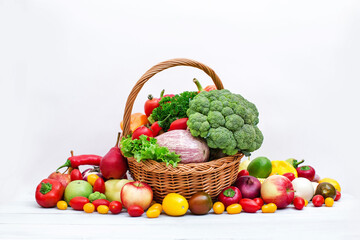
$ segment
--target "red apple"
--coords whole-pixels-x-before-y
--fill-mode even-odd
[[[63,174],[59,172],[54,172],[47,177],[50,179],[54,179],[59,181],[64,187],[65,189],[70,182],[71,182],[71,178],[70,174]]]
[[[145,211],[150,205],[152,201],[153,197],[153,192],[151,188],[148,184],[138,181],[134,181],[136,182],[130,182],[124,185],[121,191],[121,201],[124,207],[128,208],[133,205],[139,205]]]
[[[290,204],[293,201],[294,197],[294,189],[292,184],[290,180],[286,177],[279,175],[273,175],[269,177],[262,183],[261,188],[261,196],[265,203],[274,203],[279,209],[284,208]]]

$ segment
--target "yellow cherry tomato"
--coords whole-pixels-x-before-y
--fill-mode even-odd
[[[159,217],[160,213],[161,213],[159,209],[157,208],[149,208],[146,213],[147,217],[150,218],[155,218]]]
[[[164,211],[167,215],[174,216],[180,216],[184,215],[187,211],[189,207],[188,201],[181,195],[176,193],[168,193],[163,200],[162,205],[162,207]]]
[[[95,182],[99,177],[99,176],[95,174],[90,174],[91,175],[88,175],[87,180],[93,187]]]
[[[325,199],[325,206],[328,207],[332,207],[334,203],[334,199],[329,197]]]
[[[90,203],[86,203],[83,207],[83,209],[86,213],[90,213],[94,212],[95,208],[94,204]]]
[[[162,210],[162,205],[158,203],[155,203],[152,205],[151,206],[149,209],[149,210],[152,209],[158,209],[160,212],[161,213],[163,209]]]
[[[224,204],[221,202],[215,202],[213,206],[214,213],[217,214],[222,214],[224,212],[225,208]]]
[[[232,204],[226,208],[227,213],[230,214],[239,214],[242,210],[242,206],[239,204]]]
[[[107,214],[109,210],[109,207],[105,205],[99,205],[97,208],[97,212],[101,214]]]
[[[270,204],[263,205],[262,208],[261,207],[263,213],[273,213],[277,210],[277,206],[273,203],[268,203]]]
[[[62,201],[58,201],[57,204],[57,208],[61,210],[66,210],[68,206],[69,205],[65,202],[67,201],[60,200]]]
[[[304,198],[305,204],[304,206],[306,207],[308,205],[308,201],[305,199]]]

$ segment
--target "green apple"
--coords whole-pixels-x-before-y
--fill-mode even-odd
[[[89,196],[93,191],[91,184],[86,181],[82,180],[77,180],[70,182],[67,186],[64,193],[64,198],[67,203],[69,203],[71,199],[78,196],[82,196],[88,198]]]
[[[132,180],[124,179],[110,179],[112,180],[107,180],[105,183],[105,195],[108,201],[109,199],[110,203],[112,201],[117,201],[121,202],[121,199],[120,194],[122,189],[125,184],[129,182],[133,182]]]

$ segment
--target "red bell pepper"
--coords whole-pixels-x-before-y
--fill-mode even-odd
[[[232,204],[239,203],[239,202],[242,197],[240,190],[237,187],[231,186],[226,188],[219,194],[218,199],[218,200],[224,204],[225,208],[230,205]]]
[[[198,89],[198,93],[203,92],[201,91],[206,91],[208,92],[213,90],[217,90],[216,86],[214,85],[209,85],[204,88],[201,85],[199,81],[195,78],[194,77],[193,81],[196,85]]]
[[[36,189],[35,197],[38,204],[43,207],[47,208],[51,207],[55,207],[58,201],[62,199],[64,191],[64,187],[58,180],[50,179],[45,179],[40,182]]]
[[[298,172],[298,177],[302,177],[306,178],[311,181],[313,180],[315,176],[315,172],[314,168],[310,167],[312,166],[306,165],[304,166],[303,166],[296,168],[297,174]]]

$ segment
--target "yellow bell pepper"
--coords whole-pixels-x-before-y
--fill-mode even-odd
[[[278,160],[273,160],[275,161],[271,161],[272,165],[272,171],[270,175],[282,175],[285,173],[293,173],[297,179],[298,175],[296,170],[289,162]]]

